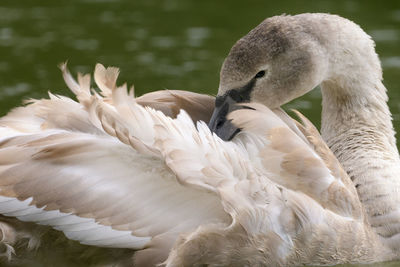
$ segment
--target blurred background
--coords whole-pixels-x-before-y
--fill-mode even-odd
[[[92,72],[97,62],[121,68],[120,82],[134,83],[137,96],[149,91],[164,89],[179,89],[211,94],[216,94],[219,80],[219,70],[224,58],[237,40],[267,17],[283,14],[295,14],[307,12],[327,12],[343,16],[358,23],[376,42],[376,49],[381,58],[384,70],[384,82],[389,91],[391,109],[394,115],[396,129],[400,129],[400,1],[338,0],[324,0],[316,1],[300,0],[292,1],[288,0],[272,1],[250,0],[246,1],[238,0],[221,1],[209,0],[118,0],[0,0],[0,115],[4,115],[10,109],[21,104],[23,99],[46,97],[48,91],[59,94],[70,94],[63,82],[57,65],[67,60],[72,73],[81,72]],[[318,125],[320,118],[320,90],[315,90],[285,107],[299,109]]]
[[[20,105],[24,99],[46,97],[48,91],[58,94],[71,95],[64,84],[57,65],[67,60],[72,73],[81,72],[92,72],[97,62],[121,68],[120,82],[134,83],[137,95],[160,89],[179,89],[211,94],[216,94],[219,81],[219,69],[231,46],[241,37],[267,17],[283,14],[295,14],[307,12],[326,12],[340,15],[356,22],[376,40],[376,49],[382,61],[384,72],[384,82],[389,91],[390,99],[389,104],[393,113],[397,131],[400,131],[400,1],[340,0],[321,0],[317,1],[301,0],[292,1],[244,0],[87,0],[0,0],[0,115],[4,115],[12,108]],[[285,108],[297,108],[319,126],[321,105],[321,96],[319,90],[314,90],[305,96],[288,104]]]

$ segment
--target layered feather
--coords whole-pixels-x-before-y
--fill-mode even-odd
[[[161,110],[140,106],[126,86],[116,86],[118,69],[96,66],[95,80],[101,92],[91,89],[89,76],[80,75],[77,83],[63,64],[62,69],[65,82],[77,96],[79,102],[60,96],[50,95],[50,99],[33,101],[25,107],[18,108],[0,120],[0,211],[3,215],[14,217],[21,221],[47,225],[63,232],[68,238],[94,246],[137,249],[133,261],[139,265],[152,265],[164,261],[169,266],[201,264],[238,265],[281,265],[305,263],[334,263],[351,261],[354,253],[358,255],[357,260],[368,262],[376,260],[384,248],[379,247],[379,242],[364,221],[360,203],[349,179],[321,140],[319,134],[305,120],[303,125],[297,125],[281,110],[272,111],[262,105],[250,104],[251,109],[236,110],[229,118],[243,130],[233,142],[225,142],[210,131],[204,122],[198,120],[200,111],[207,108],[207,104],[196,106],[193,118],[183,111],[177,116],[168,113],[180,105],[184,99],[200,103],[209,103],[211,99],[185,93],[180,98],[177,91],[167,93],[168,101],[150,105]],[[324,247],[324,254],[319,256],[316,243]],[[335,255],[326,260],[325,255]]]
[[[78,95],[79,103],[65,97],[50,95],[50,100],[37,100],[25,107],[18,108],[0,120],[0,180],[1,196],[0,209],[5,216],[14,216],[23,221],[32,221],[40,224],[49,225],[64,232],[67,237],[89,245],[139,249],[147,248],[151,249],[168,244],[163,253],[166,254],[179,233],[189,231],[202,224],[213,221],[230,222],[229,216],[224,212],[216,196],[204,190],[184,187],[177,182],[175,176],[164,163],[159,152],[152,146],[154,142],[154,118],[143,108],[138,106],[133,98],[129,96],[124,87],[119,88],[115,86],[117,71],[97,66],[95,76],[102,94],[90,93],[88,77],[78,83],[74,80],[63,65],[63,76],[71,90]],[[166,117],[160,112],[155,112],[161,119]],[[147,255],[161,261],[158,256]],[[136,259],[140,262],[140,254]]]

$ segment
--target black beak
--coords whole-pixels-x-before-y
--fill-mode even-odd
[[[236,134],[240,132],[240,129],[234,126],[231,121],[226,118],[228,114],[233,111],[241,108],[241,106],[237,105],[236,106],[237,102],[232,99],[228,94],[222,98],[221,97],[216,99],[216,105],[208,125],[211,131],[215,133],[222,139],[226,141],[230,141]]]
[[[226,141],[232,140],[236,134],[242,130],[233,125],[231,121],[227,120],[227,115],[231,112],[235,110],[241,109],[247,107],[237,104],[242,103],[250,102],[250,95],[252,91],[256,81],[256,77],[255,77],[242,87],[236,89],[232,89],[228,91],[222,96],[217,96],[215,103],[215,108],[211,117],[210,121],[208,125],[211,131],[215,133],[222,139]]]

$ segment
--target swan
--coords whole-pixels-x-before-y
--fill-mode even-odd
[[[65,82],[79,101],[49,93],[49,99],[31,100],[26,106],[15,109],[0,120],[0,212],[3,216],[0,225],[5,256],[11,257],[18,239],[28,238],[28,247],[38,247],[35,225],[30,231],[22,231],[17,223],[35,222],[38,228],[49,226],[64,233],[67,238],[92,246],[130,249],[131,253],[119,263],[143,266],[161,263],[167,266],[279,266],[313,264],[366,263],[398,259],[396,174],[398,157],[385,89],[381,82],[381,69],[372,41],[357,25],[339,16],[324,14],[303,14],[294,16],[278,16],[267,19],[236,43],[223,64],[218,92],[213,110],[214,98],[181,91],[156,92],[136,99],[126,85],[116,86],[118,69],[96,65],[94,78],[100,92],[90,89],[90,75],[78,75],[78,81],[74,80],[65,65],[61,66]],[[295,122],[278,107],[311,90],[319,83],[323,93],[322,138],[311,123],[299,113],[301,123]],[[208,120],[213,133],[204,122]]]

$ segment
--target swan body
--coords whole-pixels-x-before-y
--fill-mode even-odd
[[[239,110],[231,114],[233,122],[244,129],[234,143],[226,143],[211,133],[203,122],[199,122],[196,128],[189,116],[183,113],[174,120],[158,111],[140,106],[125,87],[115,87],[117,69],[98,66],[94,75],[102,95],[90,93],[88,76],[79,78],[80,84],[74,81],[63,65],[65,82],[77,96],[79,103],[67,98],[50,95],[50,100],[38,100],[25,107],[15,109],[0,122],[6,132],[1,141],[2,162],[0,211],[3,215],[52,227],[65,233],[66,237],[87,245],[116,248],[127,248],[137,250],[132,261],[138,265],[151,265],[166,260],[167,266],[189,266],[201,263],[219,265],[293,265],[300,261],[306,263],[324,263],[356,261],[373,262],[383,250],[378,238],[365,223],[362,208],[353,185],[327,147],[319,146],[321,157],[312,147],[321,140],[311,124],[305,121],[305,126],[297,126],[280,110],[273,111],[259,104],[248,104],[253,110]],[[321,243],[326,243],[326,255],[336,255],[340,260],[331,260],[319,255]],[[353,252],[360,254],[360,258],[354,258]]]
[[[97,65],[94,77],[100,93],[90,89],[90,75],[78,75],[78,82],[71,77],[64,64],[61,68],[65,82],[79,101],[51,94],[49,99],[33,100],[25,107],[16,108],[0,120],[0,213],[5,216],[0,225],[7,256],[10,257],[19,239],[28,238],[30,247],[38,246],[33,231],[23,236],[9,216],[23,224],[30,222],[51,227],[63,232],[67,238],[89,245],[131,251],[121,264],[148,266],[162,263],[168,266],[281,266],[311,264],[318,265],[393,260],[399,257],[396,235],[396,219],[394,191],[398,157],[378,61],[370,39],[358,26],[340,17],[323,14],[305,14],[296,16],[280,16],[267,19],[237,43],[232,49],[221,70],[221,79],[215,110],[211,118],[213,98],[180,91],[158,92],[138,98],[133,98],[133,90],[116,86],[118,70]],[[369,79],[377,92],[358,99],[363,91],[358,87],[358,96],[348,85],[362,86],[338,67],[340,63],[333,59],[335,47],[329,47],[325,36],[318,36],[320,24],[338,32],[338,36],[354,33],[355,39],[365,45],[363,57],[369,56],[361,73],[368,70],[372,73]],[[295,122],[278,107],[308,91],[322,82],[324,99],[323,122],[323,136],[333,150],[334,155],[313,125],[299,114],[302,124]],[[340,125],[339,118],[354,111],[353,101],[372,109],[378,107],[377,121],[361,120],[353,114],[354,123]],[[229,142],[222,141],[203,121],[209,121],[214,131],[231,133],[234,125],[242,130]],[[337,44],[351,60],[359,44],[350,41],[350,48],[339,39]],[[377,196],[368,190],[371,182],[387,195]],[[362,138],[360,144],[347,136],[343,129]],[[348,101],[344,107],[337,101],[341,94]],[[340,160],[359,161],[358,165],[346,164]],[[329,94],[336,94],[336,100],[326,100]],[[372,200],[380,201],[378,207],[370,204]],[[357,156],[364,152],[373,159]],[[390,168],[388,174],[380,176],[386,168]],[[364,137],[376,146],[364,142]],[[337,136],[344,137],[342,145]],[[327,119],[337,124],[328,125]],[[346,142],[355,142],[348,148]],[[353,171],[356,165],[363,169]],[[379,166],[369,166],[371,161]],[[351,64],[363,63],[350,60]],[[370,95],[376,102],[369,102]],[[177,112],[183,106],[186,111]],[[381,154],[373,153],[380,148]]]

